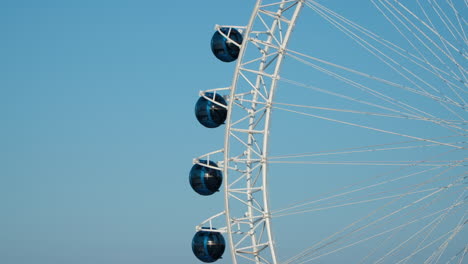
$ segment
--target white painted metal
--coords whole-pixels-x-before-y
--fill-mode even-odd
[[[226,230],[232,257],[233,263],[278,263],[277,259],[272,231],[267,184],[268,180],[267,160],[271,107],[280,70],[286,48],[295,23],[303,4],[301,0],[283,0],[279,1],[263,0],[257,0],[249,23],[244,32],[244,40],[234,74],[229,100],[228,113],[225,136],[223,170],[225,181],[225,204]]]
[[[247,27],[237,27],[244,35],[244,42],[241,46],[241,53],[237,63],[231,87],[211,90],[217,92],[230,90],[228,110],[228,117],[226,125],[224,148],[207,154],[193,162],[210,167],[199,162],[200,159],[218,161],[219,169],[223,170],[225,182],[225,210],[204,221],[197,229],[202,227],[217,228],[213,231],[225,233],[229,242],[230,250],[234,264],[247,263],[278,263],[272,230],[269,205],[268,186],[268,161],[269,131],[273,99],[285,51],[295,23],[303,4],[302,0],[285,1],[257,0],[256,4],[249,23]],[[218,224],[213,222],[219,218],[225,218],[226,226],[220,228]],[[443,145],[448,145],[421,138],[413,138]],[[208,100],[215,101],[201,93]],[[293,257],[289,263],[298,259]],[[398,136],[409,137],[399,133]]]

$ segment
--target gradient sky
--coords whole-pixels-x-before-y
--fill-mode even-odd
[[[243,25],[247,23],[254,1],[225,1],[215,0],[193,1],[107,0],[63,1],[0,0],[0,264],[40,264],[195,263],[190,247],[195,225],[221,210],[223,201],[220,193],[212,199],[198,196],[188,185],[188,172],[192,165],[192,159],[220,147],[223,129],[209,130],[200,126],[194,118],[193,109],[200,90],[225,87],[230,84],[234,65],[221,63],[212,56],[209,43],[215,24]]]
[[[231,23],[245,21],[251,7],[247,4],[230,5],[227,13],[214,12],[220,1],[143,1],[112,0],[86,1],[4,1],[0,2],[0,262],[6,264],[101,263],[190,263],[194,260],[190,247],[195,225],[201,221],[202,217],[185,217],[203,208],[193,200],[198,198],[188,184],[188,174],[194,157],[206,151],[206,143],[196,140],[208,132],[197,124],[192,110],[199,91],[228,83],[215,75],[222,72],[231,80],[232,65],[221,65],[211,54],[209,43],[215,24],[224,21]]]

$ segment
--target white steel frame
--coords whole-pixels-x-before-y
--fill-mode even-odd
[[[206,96],[206,92],[220,93],[229,90],[228,107],[224,144],[224,148],[203,155],[194,160],[194,164],[209,166],[198,161],[203,160],[218,160],[219,169],[223,171],[224,183],[225,210],[209,218],[196,227],[196,231],[208,227],[211,231],[225,233],[229,244],[233,264],[248,263],[263,263],[274,264],[278,263],[271,226],[268,192],[268,171],[267,166],[269,131],[270,125],[272,104],[281,66],[286,52],[287,45],[300,12],[305,0],[257,0],[254,9],[247,27],[225,26],[216,25],[216,30],[226,37],[220,29],[224,27],[234,27],[243,33],[244,38],[234,73],[232,84],[229,88],[221,88],[204,91],[199,95],[215,103],[213,99]],[[226,220],[226,227],[214,229],[213,224],[218,218],[223,216]]]
[[[217,30],[227,38],[229,34],[223,34],[219,29],[223,27],[233,27],[238,29],[242,32],[244,37],[231,86],[227,88],[212,89],[214,93],[230,91],[227,108],[228,112],[223,149],[206,154],[193,162],[210,168],[209,164],[199,163],[199,159],[218,160],[218,168],[212,167],[223,171],[224,181],[225,210],[209,218],[197,226],[197,231],[206,226],[214,232],[221,232],[226,234],[231,254],[233,264],[248,263],[267,263],[278,264],[272,229],[268,190],[268,160],[269,132],[271,120],[272,104],[281,67],[290,38],[295,24],[305,0],[257,0],[248,25],[244,27],[228,26],[216,26]],[[224,215],[226,220],[226,226],[214,229],[213,222]],[[208,98],[203,91],[200,95],[215,103],[214,98]]]
[[[268,164],[267,160],[269,132],[271,116],[271,108],[280,70],[288,42],[303,4],[303,0],[282,0],[278,1],[264,0],[258,0],[244,33],[244,40],[234,74],[230,92],[224,146],[223,172],[225,179],[225,203],[226,229],[232,257],[233,264],[242,263],[278,263],[275,248],[271,225],[271,220],[268,195]]]

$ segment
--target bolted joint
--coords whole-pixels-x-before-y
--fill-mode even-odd
[[[270,212],[266,212],[264,213],[263,214],[263,218],[266,219],[271,219],[271,213]]]

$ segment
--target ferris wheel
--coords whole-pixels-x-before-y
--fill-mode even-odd
[[[247,26],[217,25],[211,43],[213,54],[221,61],[236,64],[231,85],[227,87],[202,91],[195,107],[196,118],[204,126],[211,129],[224,129],[224,139],[219,138],[220,148],[196,158],[189,177],[192,188],[200,195],[209,196],[221,190],[224,196],[224,208],[198,225],[192,243],[192,250],[199,260],[210,263],[219,260],[227,247],[229,254],[223,258],[234,264],[253,263],[467,263],[468,243],[467,169],[467,69],[468,45],[467,30],[468,1],[417,0],[408,3],[395,0],[345,1],[326,1],[327,6],[316,0],[257,0]],[[354,9],[349,18],[345,13],[346,9]]]

